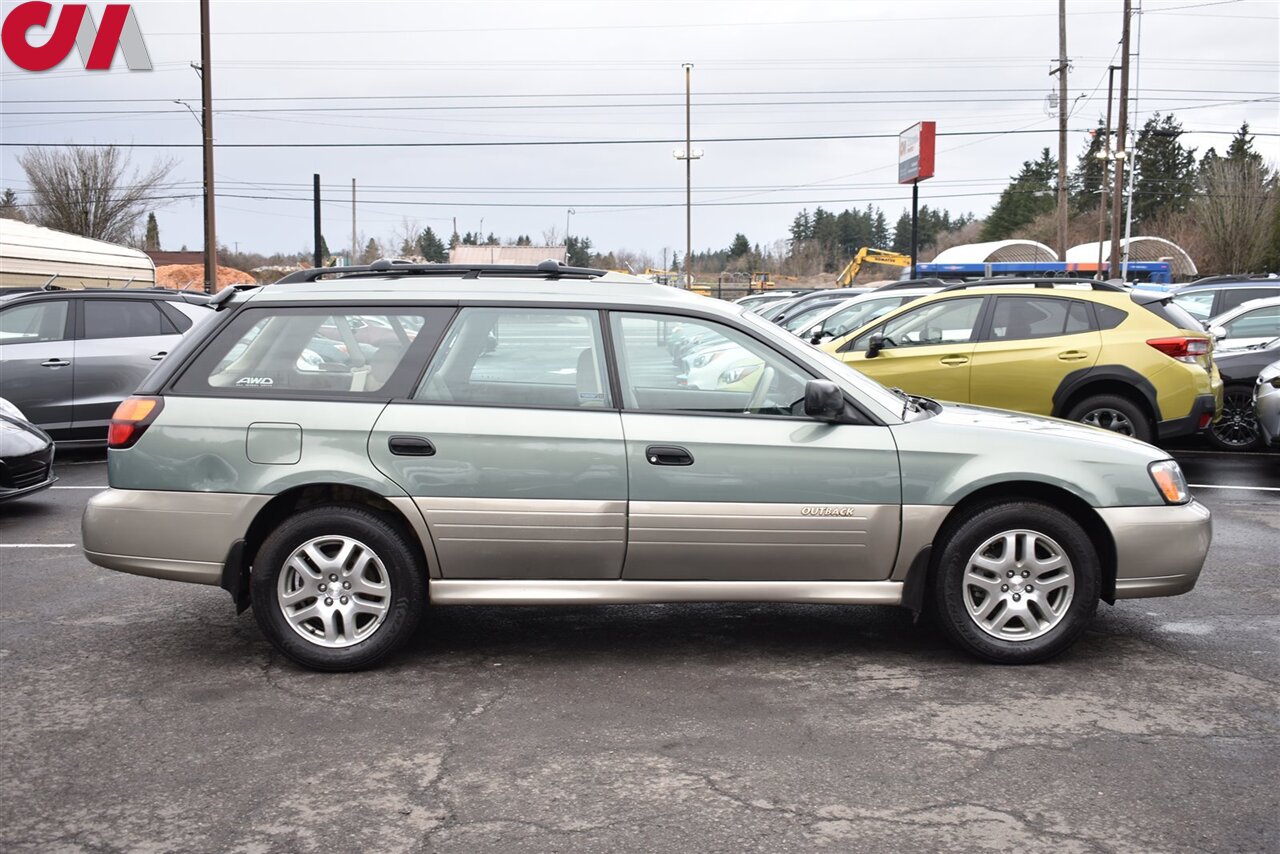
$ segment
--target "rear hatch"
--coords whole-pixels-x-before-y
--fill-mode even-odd
[[[1170,325],[1170,338],[1180,337],[1195,339],[1203,339],[1206,343],[1202,352],[1185,357],[1184,361],[1192,359],[1208,372],[1212,373],[1213,338],[1195,317],[1172,301],[1173,293],[1136,289],[1130,295],[1133,302]]]

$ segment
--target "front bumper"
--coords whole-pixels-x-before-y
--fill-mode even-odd
[[[1157,424],[1158,439],[1165,440],[1200,433],[1207,429],[1216,417],[1221,407],[1221,396],[1216,397],[1211,394],[1199,395],[1193,404],[1191,412],[1185,417],[1166,420]]]
[[[1183,505],[1099,508],[1097,512],[1110,531],[1116,547],[1117,571],[1114,597],[1118,599],[1170,596],[1188,592],[1195,586],[1208,552],[1212,535],[1210,511],[1194,499]]]
[[[251,521],[272,496],[262,495],[108,489],[91,497],[82,520],[82,536],[85,558],[99,566],[136,575],[217,586],[221,583],[223,566],[231,544],[244,537]]]

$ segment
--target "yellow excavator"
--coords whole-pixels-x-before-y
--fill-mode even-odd
[[[794,276],[776,275],[769,272],[753,272],[751,275],[751,288],[775,288],[780,281],[790,283],[794,283],[798,281],[798,277]]]
[[[877,248],[861,247],[837,278],[837,286],[844,287],[851,286],[861,267],[864,263],[885,265],[902,268],[909,267],[911,263],[911,256]]]

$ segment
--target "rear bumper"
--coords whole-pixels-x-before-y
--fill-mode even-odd
[[[243,538],[253,518],[272,496],[259,495],[108,489],[91,497],[81,522],[84,556],[92,563],[113,570],[155,578],[213,585],[221,584],[223,564],[232,542]]]
[[[1199,395],[1193,404],[1190,414],[1184,417],[1162,421],[1157,424],[1158,439],[1164,440],[1196,434],[1208,428],[1220,409],[1220,402],[1213,394]]]
[[[1116,599],[1170,596],[1188,592],[1195,586],[1207,555],[1213,533],[1209,510],[1193,499],[1187,505],[1099,508],[1097,512],[1110,531],[1115,543],[1117,558]]]

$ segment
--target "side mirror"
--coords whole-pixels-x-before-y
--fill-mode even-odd
[[[885,339],[883,333],[873,333],[870,337],[866,354],[866,358],[875,358],[885,348]]]
[[[834,382],[819,379],[808,381],[805,386],[804,407],[805,415],[820,421],[833,422],[840,420],[843,416],[845,403],[843,394]]]
[[[1227,331],[1224,327],[1215,325],[1208,328],[1208,331],[1215,341],[1219,341],[1226,337]]]

